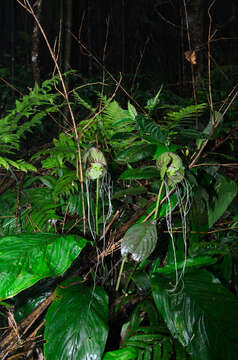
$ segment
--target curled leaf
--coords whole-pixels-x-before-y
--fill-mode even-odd
[[[184,53],[186,60],[193,64],[193,65],[197,64],[196,57],[196,55],[195,50],[189,50]]]

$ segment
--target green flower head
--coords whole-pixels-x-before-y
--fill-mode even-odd
[[[184,167],[181,159],[177,154],[170,152],[166,152],[159,156],[157,160],[156,165],[160,172],[161,179],[163,180],[165,179],[169,186],[170,185],[175,185],[183,180],[184,176]]]
[[[86,166],[86,175],[88,179],[93,180],[99,179],[105,175],[107,170],[107,163],[105,158],[102,152],[93,146],[92,148],[88,150],[84,157],[84,162]]]

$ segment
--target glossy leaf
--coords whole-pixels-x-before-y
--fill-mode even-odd
[[[139,161],[149,157],[153,158],[156,149],[156,145],[150,144],[144,143],[146,144],[140,144],[132,146],[125,150],[119,153],[116,159],[116,161],[122,162],[125,163],[130,163]]]
[[[232,360],[237,357],[238,349],[238,344],[237,340],[238,332],[238,301],[236,296],[223,287],[217,278],[207,271],[203,269],[186,273],[183,279],[182,287],[176,292],[170,292],[174,274],[164,275],[153,273],[151,279],[153,296],[157,307],[166,322],[169,329],[175,338],[177,338],[189,352],[194,360]]]
[[[210,256],[199,256],[197,257],[191,258],[187,258],[186,261],[186,269],[191,268],[204,266],[213,264],[217,262],[217,259]],[[180,261],[179,260],[176,264],[176,268],[174,263],[171,264],[171,263],[162,267],[157,267],[156,264],[153,266],[153,271],[154,271],[161,274],[164,273],[174,273],[174,272],[177,267],[177,270],[182,270],[184,267],[184,260]]]
[[[118,350],[107,352],[103,358],[103,360],[130,360],[137,359],[138,352],[134,347],[128,346],[126,347]]]
[[[47,313],[44,336],[46,343],[44,348],[44,352],[46,360],[101,360],[107,338],[108,330],[108,296],[102,288],[98,287],[89,287],[81,284],[81,278],[73,278],[59,286],[55,293],[55,299],[51,305]]]
[[[128,169],[121,174],[119,178],[119,179],[124,180],[144,179],[150,179],[155,178],[159,179],[160,175],[158,170],[154,167],[144,167],[146,168]]]
[[[157,242],[157,233],[156,224],[148,222],[139,223],[132,226],[125,234],[121,244],[121,250],[122,258],[130,254],[131,254],[134,261],[142,261],[147,258],[151,254],[155,247]]]
[[[64,273],[67,269],[80,253],[86,244],[86,240],[81,237],[73,235],[64,236],[56,234],[43,233],[25,234],[24,233],[17,235],[5,236],[0,239],[0,299],[5,299],[14,296],[21,291],[31,286],[41,279],[52,276],[58,276]]]

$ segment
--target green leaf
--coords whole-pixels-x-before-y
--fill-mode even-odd
[[[128,101],[128,111],[131,117],[134,119],[136,118],[137,114],[136,108]]]
[[[217,259],[210,256],[200,256],[192,258],[187,258],[186,261],[186,269],[189,268],[191,268],[205,266],[213,264],[217,262]],[[181,270],[183,269],[185,264],[183,263],[185,262],[184,260],[176,263],[176,267],[174,263],[173,264],[169,264],[163,267],[157,267],[155,263],[155,265],[153,269],[154,272],[162,274],[163,273],[174,273],[174,272],[177,267],[177,270]]]
[[[214,206],[213,208],[209,202],[207,203],[208,207],[208,216],[209,228],[211,228],[216,221],[222,216],[227,209],[230,204],[237,194],[237,185],[234,181],[223,176],[219,175],[219,177],[215,184],[215,189],[217,196],[214,200]]]
[[[157,178],[159,179],[160,175],[158,170],[154,167],[150,167],[152,166],[143,168],[135,169],[128,169],[121,174],[119,178],[119,179],[124,180],[144,179],[148,179]]]
[[[44,351],[46,360],[101,360],[108,334],[108,296],[102,288],[98,287],[91,287],[83,285],[80,278],[71,278],[70,281],[66,281],[58,287],[55,293],[55,299],[51,305],[47,313],[44,336],[46,340]]]
[[[166,339],[166,340],[163,344],[163,355],[162,360],[167,360],[171,359],[171,358],[173,351],[171,341],[171,339]]]
[[[64,236],[56,234],[41,233],[27,234],[22,233],[18,235],[5,236],[0,239],[0,299],[5,299],[14,296],[23,290],[31,286],[44,277],[57,276],[63,274],[80,253],[87,241],[83,238],[75,235],[70,235]]]
[[[157,241],[157,233],[156,224],[147,222],[145,222],[136,224],[129,228],[124,237],[121,244],[121,253],[123,258],[129,254],[133,255],[132,256],[133,260],[139,262],[145,260],[153,251],[156,245]]]
[[[153,360],[161,360],[161,356],[162,344],[156,344],[153,348]]]
[[[163,144],[167,142],[168,135],[166,130],[164,130],[154,121],[151,118],[147,118],[139,114],[136,118],[137,127],[140,131],[141,135],[149,141],[153,143],[155,142],[157,146],[158,143]]]
[[[237,334],[238,336],[238,302],[237,297],[227,290],[212,274],[202,268],[201,270],[186,273],[183,279],[183,287],[176,292],[170,292],[171,288],[171,284],[174,275],[162,275],[153,273],[151,279],[153,296],[157,307],[164,319],[173,336],[179,340],[186,348],[192,356],[192,360],[232,360],[237,357],[238,349]]]
[[[107,352],[103,358],[103,360],[128,360],[137,359],[138,352],[135,348],[128,346],[126,347],[121,349],[108,352]]]
[[[125,163],[136,162],[144,159],[149,157],[153,158],[156,149],[156,145],[150,144],[140,144],[129,147],[128,149],[127,149],[119,153],[116,159],[116,161],[122,162]]]

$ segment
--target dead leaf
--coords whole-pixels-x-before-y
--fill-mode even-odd
[[[197,64],[196,59],[196,55],[195,50],[189,50],[184,53],[185,57],[187,60],[188,61],[194,65]]]

